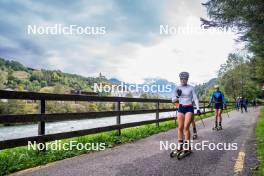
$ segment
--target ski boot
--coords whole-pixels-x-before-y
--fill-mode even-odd
[[[215,126],[211,129],[214,130],[218,130],[218,123],[219,122],[215,121]]]

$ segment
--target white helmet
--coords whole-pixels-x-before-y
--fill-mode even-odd
[[[219,88],[219,85],[215,85],[214,87],[215,89]]]

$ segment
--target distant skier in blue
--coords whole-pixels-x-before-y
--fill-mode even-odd
[[[243,113],[243,109],[246,111],[244,112],[248,112],[247,109],[248,103],[249,103],[247,98],[242,97],[240,101],[241,109],[241,113]]]
[[[213,130],[222,130],[222,126],[221,121],[222,123],[222,118],[221,113],[222,115],[223,108],[226,108],[226,104],[225,100],[224,95],[219,89],[219,87],[220,86],[216,85],[213,87],[216,89],[211,96],[210,99],[208,107],[210,107],[213,101],[215,104],[215,128],[214,126]]]

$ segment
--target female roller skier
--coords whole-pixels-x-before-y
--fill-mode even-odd
[[[181,85],[177,87],[172,98],[172,102],[180,101],[179,102],[179,107],[177,115],[178,129],[178,148],[176,152],[171,152],[171,157],[175,156],[175,154],[179,160],[181,156],[185,156],[190,153],[191,153],[190,138],[190,125],[193,120],[194,109],[193,105],[193,101],[194,101],[197,109],[197,114],[201,116],[201,113],[199,107],[199,101],[196,94],[194,90],[194,87],[188,84],[189,74],[188,72],[182,72],[179,74]]]

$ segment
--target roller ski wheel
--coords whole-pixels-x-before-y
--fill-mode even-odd
[[[171,151],[170,156],[172,158],[174,158],[176,156],[178,156],[176,155],[180,152],[176,150],[173,151]]]
[[[214,130],[218,131],[218,127],[213,127],[212,130]]]
[[[220,127],[219,125],[218,130],[222,130],[223,129],[221,125]]]
[[[192,153],[191,150],[184,150],[180,151],[171,151],[170,156],[172,158],[176,157],[178,160],[179,160],[191,154]]]
[[[180,151],[176,156],[178,160],[180,160],[189,155],[192,153],[191,150],[187,150],[183,151]]]
[[[197,139],[198,137],[197,133],[194,133],[193,136],[193,140]]]

